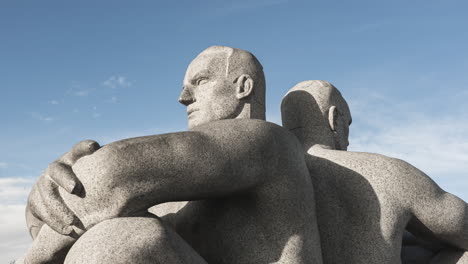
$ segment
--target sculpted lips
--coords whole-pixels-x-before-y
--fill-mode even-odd
[[[187,113],[189,118],[191,115],[192,114],[197,111],[197,109],[191,108],[187,108]]]

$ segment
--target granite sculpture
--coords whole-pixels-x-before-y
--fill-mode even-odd
[[[61,159],[51,164],[35,185],[29,199],[30,227],[48,223],[40,228],[31,229],[35,238],[32,248],[26,257],[27,263],[160,263],[322,263],[320,241],[318,234],[313,190],[302,147],[295,136],[282,127],[265,121],[264,77],[261,65],[253,55],[245,51],[227,47],[216,46],[207,49],[195,58],[188,67],[179,101],[186,106],[190,131],[128,139],[109,144],[93,152],[98,147],[92,142],[81,143],[67,155],[75,158]],[[180,211],[165,217],[152,216],[146,211],[152,206],[171,201],[189,201]],[[47,248],[43,247],[51,240],[58,241]],[[75,177],[81,182],[82,188],[78,187]],[[79,237],[76,242],[67,235]],[[81,154],[90,154],[78,159]]]
[[[121,140],[102,147],[95,141],[82,141],[50,165],[34,186],[28,200],[27,224],[34,241],[24,260],[25,263],[313,263],[399,263],[406,228],[433,246],[443,242],[436,255],[432,254],[430,263],[464,263],[468,259],[462,250],[468,247],[466,204],[455,196],[444,192],[422,172],[403,161],[375,154],[346,151],[351,114],[345,101],[337,89],[327,82],[311,81],[301,83],[288,92],[282,103],[283,128],[265,121],[265,82],[262,67],[256,58],[247,51],[214,45],[197,56],[188,67],[179,101],[187,107],[189,131]],[[419,258],[410,250],[411,263],[428,263],[426,258]],[[420,239],[414,244],[420,246]]]
[[[463,253],[461,249],[468,250],[468,208],[466,203],[457,197],[444,191],[424,173],[402,160],[371,153],[345,151],[348,145],[348,137],[351,114],[347,104],[339,91],[330,83],[323,81],[306,81],[298,84],[290,90],[284,98],[281,106],[283,125],[300,139],[307,153],[307,161],[314,188],[317,207],[317,215],[324,263],[400,263],[400,254],[402,246],[403,235],[406,229],[416,236],[453,246],[451,248],[441,245],[439,256],[433,258],[432,263],[466,263],[466,259],[460,258]],[[404,261],[411,256],[405,256]]]

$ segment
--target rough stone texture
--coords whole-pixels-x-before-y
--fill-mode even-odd
[[[299,84],[288,93],[282,103],[283,126],[288,130],[265,121],[265,82],[261,65],[252,54],[238,49],[216,46],[207,49],[194,59],[187,70],[179,102],[187,106],[189,131],[121,140],[100,148],[95,142],[83,142],[50,165],[34,187],[28,202],[28,226],[35,240],[25,259],[24,263],[63,263],[66,254],[65,263],[279,263],[289,264],[318,263],[326,263],[400,263],[400,254],[405,263],[468,263],[466,253],[453,248],[468,249],[467,205],[458,198],[441,190],[428,176],[404,161],[371,153],[346,152],[351,115],[346,102],[336,88],[324,81],[308,81]],[[406,228],[419,238],[446,243],[444,248],[425,247],[403,239]],[[77,241],[54,231],[69,233],[72,221],[76,237],[86,231]],[[57,190],[50,177],[62,187]],[[70,210],[79,218],[74,222]],[[43,227],[39,217],[47,223]],[[406,241],[402,253],[402,240]]]
[[[206,263],[185,241],[172,230],[164,226],[159,219],[147,217],[133,217],[129,218],[118,218],[104,221],[95,226],[87,232],[74,244],[65,261],[65,264],[99,264],[103,263],[122,264],[132,263],[136,264],[153,263],[195,264],[200,263]]]
[[[76,240],[69,236],[65,236],[58,233],[54,231],[46,225],[44,225],[39,233],[39,235],[33,242],[31,248],[25,258],[23,263],[63,263],[67,253],[70,248]],[[17,261],[18,264],[23,262]]]
[[[460,248],[468,249],[468,220],[466,203],[454,196],[443,191],[425,174],[404,161],[376,154],[335,150],[340,149],[345,150],[351,116],[346,103],[337,89],[327,82],[321,81],[307,81],[299,84],[288,92],[282,103],[282,111],[283,125],[297,135],[306,149],[308,166],[315,190],[317,206],[317,212],[324,263],[400,263],[400,253],[403,235],[406,227],[414,234],[424,237],[430,236]],[[441,255],[448,263],[456,263],[455,257],[451,258]]]
[[[430,264],[451,264],[455,263],[460,264],[467,264],[468,262],[468,253],[464,251],[460,250],[452,249],[445,249],[447,250],[443,250],[440,252],[431,260]]]
[[[93,154],[81,159],[73,168],[87,191],[84,199],[63,193],[64,200],[81,219],[86,227],[105,219],[125,215],[133,215],[155,204],[177,200],[192,200],[184,208],[164,220],[171,221],[170,226],[209,263],[303,263],[320,263],[319,241],[317,235],[313,191],[302,151],[294,136],[278,126],[258,120],[226,120],[211,123],[201,127],[195,131],[142,138],[124,142],[124,148],[118,143],[109,144]],[[118,238],[108,240],[107,246],[114,248],[113,244],[123,242]],[[101,170],[95,168],[105,161],[109,168]],[[91,186],[101,186],[95,192]],[[115,230],[115,236],[123,231]],[[133,160],[131,164],[124,164],[129,160]],[[112,199],[106,198],[113,193]]]
[[[208,263],[321,263],[321,252],[316,219],[313,190],[302,147],[294,135],[281,127],[258,119],[264,119],[264,83],[262,67],[251,53],[226,47],[211,47],[200,54],[190,65],[184,80],[184,87],[179,101],[187,106],[190,131],[129,139],[109,144],[72,164],[73,172],[60,162],[48,169],[48,176],[62,183],[72,181],[64,178],[74,173],[82,183],[84,191],[79,195],[71,194],[65,189],[60,189],[60,197],[81,221],[80,227],[89,230],[74,244],[65,263],[95,263],[112,262],[138,255],[140,259],[131,263],[185,263],[197,253]],[[65,214],[58,209],[60,205],[52,191],[46,201],[32,192],[32,209],[50,208],[39,214],[46,220]],[[190,201],[177,212],[165,215],[162,222],[149,217],[146,212],[152,206],[171,201]],[[41,178],[39,188],[47,185],[47,178]],[[46,240],[41,231],[36,240]],[[156,253],[158,260],[145,257]],[[49,208],[38,204],[52,203]],[[181,259],[171,262],[176,255]]]

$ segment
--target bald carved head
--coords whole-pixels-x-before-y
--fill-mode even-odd
[[[321,144],[333,149],[342,150],[346,150],[349,143],[348,139],[349,133],[349,126],[352,120],[350,111],[347,103],[338,89],[328,82],[316,80],[300,82],[287,92],[282,101],[281,107],[283,126],[293,132],[307,148],[315,144]]]
[[[213,121],[225,119],[246,118],[265,119],[265,79],[262,66],[252,53],[243,50],[222,46],[212,46],[200,53],[190,64],[186,72],[183,84],[183,90],[179,98],[179,102],[187,106],[189,128]]]

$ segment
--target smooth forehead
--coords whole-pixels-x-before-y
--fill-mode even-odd
[[[189,65],[186,72],[185,79],[187,80],[191,79],[195,77],[199,74],[214,75],[223,75],[226,73],[227,65],[228,61],[227,54],[223,52],[203,52],[194,59]]]

